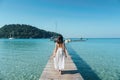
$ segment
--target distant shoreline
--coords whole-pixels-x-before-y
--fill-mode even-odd
[[[34,39],[41,38],[50,38],[54,36],[61,35],[59,33],[47,31],[42,29],[40,29],[36,27],[30,25],[22,24],[10,24],[8,25],[4,25],[4,26],[0,28],[0,38],[5,38],[14,39],[12,38],[17,39],[22,39],[20,38],[25,39],[30,39],[33,38],[31,39],[36,38]]]

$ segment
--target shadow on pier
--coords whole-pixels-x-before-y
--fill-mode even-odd
[[[76,72],[80,73],[84,80],[101,80],[98,76],[92,69],[80,56],[81,55],[77,55],[79,54],[70,46],[72,45],[67,45],[68,49],[67,47],[69,54],[70,55],[78,70],[79,71],[73,71],[73,73],[77,73]],[[67,73],[69,73],[69,71],[64,72]]]
[[[78,70],[65,70],[61,72],[62,75],[67,74],[74,74],[79,73]]]

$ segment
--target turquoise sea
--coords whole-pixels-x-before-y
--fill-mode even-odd
[[[7,39],[0,39],[0,80],[38,80],[49,58],[52,53],[54,46],[54,42],[53,42],[48,39],[15,39],[11,40]],[[66,44],[69,54],[71,55],[73,60],[79,71],[85,80],[120,80],[120,39],[115,38],[111,39],[99,38],[91,38],[86,41],[80,42],[71,42]]]

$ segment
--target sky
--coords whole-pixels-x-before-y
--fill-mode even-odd
[[[6,24],[28,24],[36,27],[40,29],[44,29],[44,30],[56,32],[61,34],[65,37],[71,37],[78,38],[82,37],[87,38],[120,38],[120,0],[0,0],[0,27],[4,26]]]

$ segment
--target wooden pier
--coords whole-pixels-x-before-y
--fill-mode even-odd
[[[49,61],[48,62],[41,75],[39,80],[84,80],[81,75],[78,71],[73,61],[70,56],[69,54],[68,56],[65,60],[65,68],[61,73],[61,74],[57,71],[54,69],[53,61],[53,57],[50,57]]]

